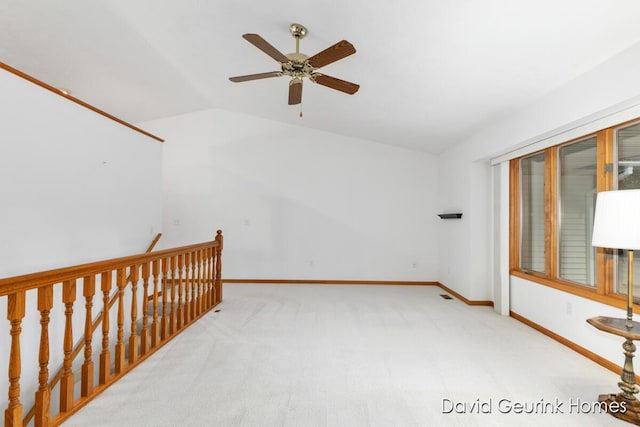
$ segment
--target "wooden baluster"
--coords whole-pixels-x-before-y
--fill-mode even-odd
[[[184,317],[184,325],[188,324],[190,320],[191,316],[191,312],[190,307],[191,307],[190,294],[191,286],[189,273],[190,269],[189,268],[191,260],[190,257],[190,253],[184,253],[185,261],[185,294]]]
[[[25,291],[21,291],[8,295],[8,299],[7,318],[11,325],[10,336],[11,334],[11,345],[8,374],[9,374],[8,406],[5,412],[5,418],[4,423],[5,427],[17,427],[22,426],[22,415],[23,407],[20,401],[20,386],[21,364],[20,344],[21,324],[25,314]]]
[[[175,330],[176,320],[176,284],[178,283],[176,279],[177,274],[176,267],[176,261],[175,256],[172,256],[169,261],[170,261],[171,281],[171,303],[169,325],[169,334],[174,334],[176,329]]]
[[[210,248],[210,258],[211,262],[210,269],[210,277],[212,293],[212,305],[213,307],[216,303],[217,293],[216,294],[215,283],[215,263],[216,251],[215,246]]]
[[[222,281],[221,277],[222,265],[222,261],[221,259],[223,247],[223,238],[221,230],[217,230],[216,241],[219,243],[216,249],[216,298],[217,296],[216,303],[222,302]]]
[[[143,304],[142,308],[143,312],[143,318],[141,334],[141,355],[145,355],[149,348],[149,342],[148,319],[148,291],[150,270],[148,261],[142,264],[143,294]]]
[[[35,410],[34,425],[37,427],[45,427],[49,425],[50,407],[50,402],[49,373],[48,368],[50,352],[48,327],[50,320],[50,312],[53,306],[53,286],[49,285],[38,289],[38,309],[40,312],[40,318],[41,330],[39,352],[39,374],[38,379],[39,383],[39,387],[35,395]]]
[[[217,302],[217,293],[215,283],[215,261],[216,251],[215,247],[212,247],[211,249],[210,247],[211,265],[210,276],[212,292],[212,306],[215,306]]]
[[[64,349],[63,374],[60,383],[60,412],[66,412],[72,409],[73,405],[74,381],[74,376],[72,370],[72,360],[71,356],[73,349],[73,332],[72,325],[73,307],[76,297],[76,282],[74,278],[73,280],[63,282],[63,302],[65,306],[65,320],[64,341],[63,345]]]
[[[103,295],[102,329],[102,350],[100,356],[99,383],[102,385],[106,384],[110,376],[110,361],[109,338],[109,302],[112,283],[112,271],[108,271],[101,274],[101,288]]]
[[[208,309],[209,293],[207,281],[207,252],[206,248],[201,249],[201,271],[202,269],[201,280],[203,290],[202,313],[206,312]]]
[[[153,282],[154,286],[153,295],[153,317],[151,331],[151,345],[154,349],[158,344],[158,338],[159,334],[158,327],[158,279],[160,269],[159,268],[158,260],[154,260],[152,264]]]
[[[200,285],[199,276],[199,255],[197,250],[192,253],[192,260],[193,264],[192,266],[194,277],[194,296],[195,294],[194,303],[194,310],[193,317],[194,319],[198,317],[200,313],[200,302],[202,297],[201,292],[199,285]]]
[[[198,303],[199,299],[198,290],[199,292],[197,278],[198,280],[197,263],[197,252],[193,251],[195,252],[191,252],[191,264],[192,286],[192,295],[191,320],[195,320],[198,314]]]
[[[139,277],[139,265],[132,265],[130,268],[130,277],[132,285],[131,318],[131,325],[130,329],[131,333],[129,339],[129,351],[128,358],[129,364],[134,364],[138,357],[138,350],[139,338],[137,334],[137,309],[138,305],[137,300],[137,285]]]
[[[213,293],[211,288],[210,275],[210,248],[206,247],[204,251],[204,264],[205,262],[204,270],[205,278],[204,278],[206,293],[206,297],[205,306],[207,311],[212,305],[212,297]]]
[[[199,294],[200,298],[198,302],[198,310],[199,314],[203,314],[205,309],[205,305],[206,297],[204,286],[204,272],[203,267],[204,263],[203,256],[203,251],[199,249],[197,253],[198,265],[198,281],[200,290]]]
[[[191,269],[191,296],[190,317],[190,321],[194,320],[197,314],[196,310],[197,296],[197,282],[196,269],[197,261],[195,252],[190,253]]]
[[[168,280],[168,261],[165,257],[161,260],[162,266],[162,303],[162,307],[161,326],[160,331],[161,341],[166,340],[167,336],[167,325],[168,321],[167,310],[167,286],[169,285]]]
[[[92,316],[93,298],[95,294],[95,276],[91,275],[83,278],[83,295],[85,298],[85,308],[86,312],[85,316],[84,345],[84,362],[82,366],[81,377],[81,396],[86,397],[92,394],[94,381],[94,365],[92,359],[92,337],[93,333],[92,324],[93,314]]]
[[[183,280],[184,258],[184,254],[179,254],[177,258],[178,278],[178,297],[177,320],[177,330],[181,329],[184,323],[183,303],[183,293],[184,285]]]
[[[204,303],[204,310],[207,311],[210,307],[211,291],[209,285],[209,261],[208,254],[209,252],[207,247],[203,251],[203,281],[206,295],[206,299]]]
[[[115,373],[118,374],[124,371],[125,365],[125,354],[124,331],[124,292],[126,284],[126,272],[124,268],[118,268],[116,275],[116,284],[118,288],[118,299],[117,322],[117,339],[114,351],[115,355]]]

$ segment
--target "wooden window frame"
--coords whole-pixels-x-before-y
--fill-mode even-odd
[[[614,263],[611,249],[596,248],[596,283],[594,287],[565,280],[558,277],[558,220],[559,180],[558,157],[559,148],[596,136],[596,188],[598,192],[614,189],[613,172],[605,166],[614,162],[615,130],[640,122],[636,119],[574,139],[510,160],[510,275],[608,305],[624,309],[626,305],[626,296],[615,294],[613,281]],[[527,271],[520,268],[520,238],[521,234],[520,221],[521,215],[520,160],[541,152],[545,153],[545,273]],[[639,304],[634,304],[635,308],[640,308]]]

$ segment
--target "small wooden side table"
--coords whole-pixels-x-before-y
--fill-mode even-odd
[[[636,347],[633,341],[640,340],[640,323],[623,319],[602,316],[586,319],[589,324],[602,331],[623,337],[625,341],[622,346],[624,351],[625,360],[621,374],[621,381],[617,384],[622,391],[617,394],[604,394],[599,396],[599,402],[606,402],[607,412],[615,417],[640,426],[640,403],[635,396],[639,391],[636,385],[636,380],[632,361]]]

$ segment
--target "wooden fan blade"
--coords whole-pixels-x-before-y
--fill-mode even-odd
[[[355,53],[356,50],[352,44],[345,40],[343,40],[309,58],[308,59],[308,63],[315,68],[319,68],[344,58]]]
[[[313,81],[319,84],[351,95],[356,93],[359,89],[361,87],[357,84],[342,80],[331,76],[320,74],[315,74],[311,77]]]
[[[289,85],[289,96],[288,105],[296,105],[301,103],[302,93],[302,80],[298,79],[293,79]]]
[[[248,41],[256,47],[277,61],[281,63],[286,63],[290,61],[285,55],[278,50],[257,34],[244,34],[242,37]]]
[[[279,77],[281,74],[281,72],[275,71],[274,72],[270,72],[255,74],[241,76],[231,77],[228,79],[233,82],[241,82],[254,80],[267,78],[274,77]]]

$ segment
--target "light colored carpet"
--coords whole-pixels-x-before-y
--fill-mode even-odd
[[[513,319],[499,316],[489,307],[469,307],[457,300],[444,300],[438,295],[445,292],[436,287],[396,286],[264,285],[224,285],[224,300],[218,313],[212,311],[68,420],[63,426],[147,426],[286,427],[435,426],[604,426],[628,425],[608,415],[595,411],[581,412],[602,393],[616,391],[618,376]],[[464,404],[482,403],[492,413],[442,413],[452,408],[448,401]],[[538,414],[516,414],[507,404],[538,405]],[[579,413],[569,405],[585,402]],[[562,413],[550,413],[557,402]]]

